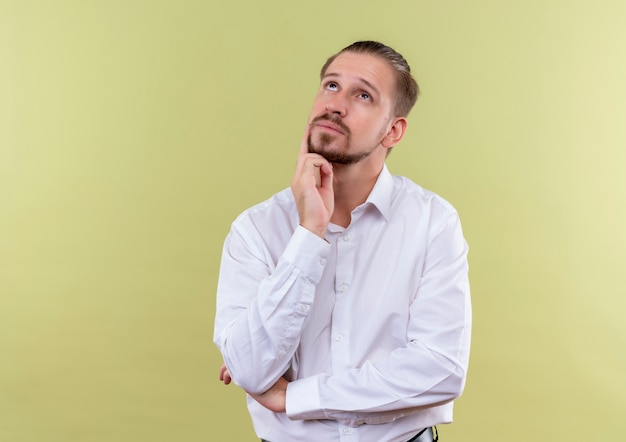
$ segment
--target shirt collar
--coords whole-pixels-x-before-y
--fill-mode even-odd
[[[370,204],[376,207],[386,220],[389,220],[393,187],[393,177],[388,170],[386,164],[384,164],[375,184],[366,201],[366,204]]]

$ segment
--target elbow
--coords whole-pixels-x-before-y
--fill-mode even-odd
[[[448,379],[447,386],[445,394],[447,397],[447,403],[454,400],[461,396],[464,390],[466,382],[466,376],[467,372],[466,368],[459,364],[455,369],[450,375]]]
[[[452,402],[461,396],[465,387],[467,369],[461,364],[456,363],[452,366],[449,366],[447,373],[444,377],[440,378],[440,381],[429,389],[433,396],[431,396],[432,400],[427,406],[437,406]]]
[[[253,394],[259,394],[263,393],[268,390],[272,386],[265,386],[264,379],[254,375],[250,370],[246,370],[240,371],[236,370],[235,372],[230,372],[232,381],[234,384],[243,389],[246,393]]]
[[[259,380],[254,371],[245,368],[248,364],[239,361],[237,357],[229,352],[226,343],[217,338],[213,341],[220,351],[223,361],[223,363],[230,377],[232,383],[249,393],[258,393],[258,388],[255,387],[259,384]]]
[[[224,352],[222,354],[226,368],[230,376],[232,383],[243,389],[248,393],[252,393],[254,394],[261,393],[266,390],[260,391],[259,385],[263,382],[258,375],[258,372],[253,369],[253,367],[247,367],[248,364],[242,363],[235,358],[234,359]]]
[[[244,367],[240,370],[236,370],[233,372],[229,372],[233,383],[244,390],[249,394],[260,394],[264,393],[274,386],[283,376],[271,372],[261,373],[252,367]]]
[[[240,355],[243,352],[232,352],[226,351],[222,353],[224,361],[230,375],[232,383],[241,388],[249,394],[260,394],[265,392],[272,387],[278,379],[271,371],[261,369],[258,364],[254,363],[255,358],[241,358]]]

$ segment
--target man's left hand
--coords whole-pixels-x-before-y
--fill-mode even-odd
[[[222,365],[220,369],[219,377],[220,381],[221,381],[226,385],[230,384],[232,380],[229,372],[224,362]]]
[[[272,387],[265,392],[260,394],[253,394],[248,392],[249,395],[266,408],[277,413],[282,413],[286,411],[286,389],[289,382],[282,376]]]
[[[288,382],[283,376],[269,389],[265,393],[255,394],[247,392],[249,395],[266,408],[272,411],[281,413],[286,411],[286,390]],[[230,384],[232,379],[225,363],[221,363],[219,379],[226,385]]]

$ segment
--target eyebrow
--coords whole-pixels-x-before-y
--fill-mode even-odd
[[[364,78],[358,77],[358,81],[362,82],[363,83],[368,87],[373,90],[374,94],[380,95],[378,90],[374,85]],[[328,77],[340,78],[341,77],[339,74],[330,72],[330,73],[325,74],[323,78],[325,79]]]

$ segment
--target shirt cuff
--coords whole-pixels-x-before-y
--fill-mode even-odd
[[[286,248],[283,253],[283,258],[297,268],[301,269],[304,274],[308,278],[315,284],[319,282],[326,265],[327,260],[330,250],[330,244],[324,239],[313,233],[302,226],[298,226],[294,232]]]
[[[286,395],[286,413],[289,418],[293,420],[325,419],[326,415],[321,408],[321,403],[319,391],[319,376],[314,376],[290,382],[287,386]]]

